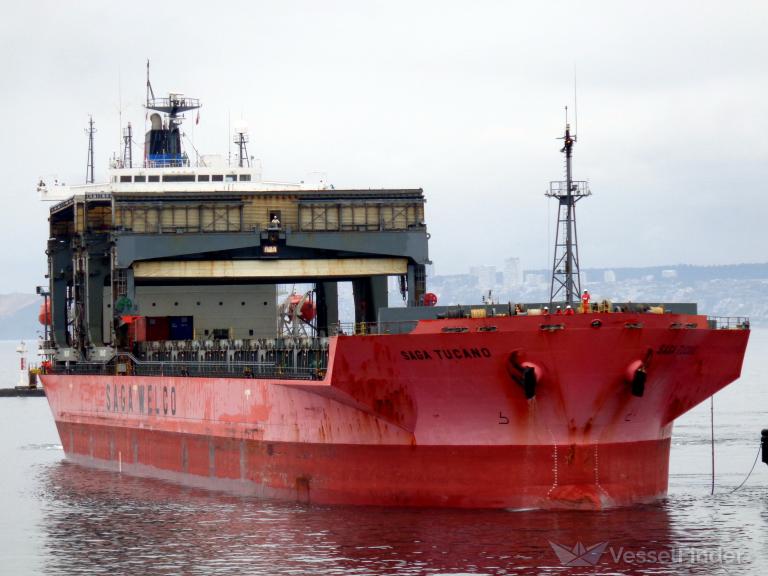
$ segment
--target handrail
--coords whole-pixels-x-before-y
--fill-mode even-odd
[[[329,326],[329,336],[366,335],[403,334],[412,331],[418,323],[419,319],[381,322],[339,322]]]
[[[748,317],[742,316],[731,317],[713,316],[707,316],[708,326],[712,329],[733,329],[750,330],[750,321]]]
[[[324,377],[327,367],[324,360],[315,366],[298,366],[277,362],[250,362],[204,361],[164,361],[142,360],[129,353],[121,353],[108,362],[104,363],[86,361],[52,366],[47,372],[54,374],[139,376],[188,377],[262,378],[301,380],[318,380]]]

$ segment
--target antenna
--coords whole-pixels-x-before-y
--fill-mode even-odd
[[[244,166],[250,167],[250,161],[249,159],[246,145],[249,139],[245,129],[239,129],[236,133],[233,139],[233,142],[238,145],[238,166],[242,168]]]
[[[126,127],[123,131],[122,135],[123,143],[123,158],[122,160],[123,168],[132,168],[132,127],[130,121]]]
[[[574,138],[575,140],[579,132],[578,131],[578,118],[577,97],[577,81],[575,65],[574,66]]]
[[[199,99],[187,97],[179,93],[169,93],[167,97],[156,98],[152,88],[149,72],[149,60],[147,60],[147,97],[145,108],[160,113],[150,115],[151,125],[145,141],[145,167],[171,167],[188,166],[189,161],[181,146],[181,136],[180,127],[184,119],[184,113],[201,107]],[[165,121],[161,115],[165,115]]]
[[[201,156],[198,150],[195,146],[193,141],[189,138],[185,132],[182,132],[182,136],[186,139],[187,142],[192,148],[195,152],[196,156],[196,161],[195,165],[200,167],[200,156]]]
[[[228,110],[228,126],[227,130],[228,132],[228,136],[231,135],[231,112],[232,111]],[[228,141],[228,149],[227,166],[231,166],[231,145]]]
[[[150,61],[148,58],[146,67],[147,73],[147,79],[146,83],[147,91],[146,97],[147,107],[149,107],[150,101],[154,100],[155,96],[151,85],[150,78]]]
[[[567,106],[565,132],[562,138],[564,144],[560,151],[566,155],[566,181],[550,181],[550,189],[545,196],[558,199],[558,219],[552,271],[550,298],[550,307],[556,302],[563,302],[571,306],[579,297],[581,291],[575,205],[581,199],[592,194],[586,181],[574,181],[572,177],[572,150],[577,138],[570,133],[570,126],[567,120]]]
[[[86,174],[86,184],[94,184],[94,135],[96,131],[92,115],[89,118],[89,122],[88,127],[85,131],[88,136],[88,156]]]
[[[118,128],[122,127],[122,110],[123,112],[122,103],[122,91],[121,76],[121,72],[120,65],[118,65],[118,111],[119,119]]]

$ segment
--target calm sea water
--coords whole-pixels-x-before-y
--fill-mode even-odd
[[[463,511],[317,507],[275,503],[184,488],[162,482],[84,469],[66,462],[45,398],[0,398],[0,574],[198,574],[203,575],[516,574],[768,574],[768,467],[759,462],[744,488],[730,492],[744,479],[758,452],[760,429],[768,426],[768,331],[753,331],[742,379],[715,397],[716,493],[711,495],[709,404],[701,405],[677,422],[673,443],[669,499],[659,504],[602,512],[549,512]],[[607,543],[596,567],[562,567],[549,542],[568,546]],[[0,342],[0,386],[12,386],[16,381],[15,342]]]

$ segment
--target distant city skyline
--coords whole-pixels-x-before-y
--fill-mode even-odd
[[[596,298],[608,298],[614,301],[696,302],[701,313],[726,316],[749,316],[753,326],[768,326],[768,263],[705,267],[699,266],[683,266],[674,269],[675,275],[662,273],[673,270],[662,266],[646,268],[617,268],[613,270],[587,269],[587,285]],[[32,337],[40,331],[38,316],[41,298],[34,294],[0,295],[0,338]],[[437,294],[439,304],[479,304],[488,293],[488,288],[481,288],[478,283],[468,272],[464,274],[429,276],[428,289]],[[526,273],[525,282],[509,287],[503,281],[492,287],[492,299],[501,302],[539,302],[547,299],[549,292],[549,276],[543,271]],[[347,282],[339,284],[340,313],[346,321],[354,317],[351,284]],[[392,278],[389,284],[389,306],[403,306],[403,302],[396,279]],[[293,289],[302,292],[312,286],[303,284],[280,285],[279,301]],[[606,279],[606,272],[612,272],[615,277]]]

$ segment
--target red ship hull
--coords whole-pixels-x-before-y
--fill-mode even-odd
[[[76,462],[218,489],[239,491],[266,497],[327,504],[509,508],[599,508],[645,502],[665,496],[667,488],[670,438],[674,419],[739,377],[749,330],[708,330],[705,316],[620,314],[562,317],[518,317],[425,321],[408,335],[347,336],[331,339],[328,373],[319,381],[129,376],[46,375],[42,378],[67,456]],[[514,370],[521,365],[534,368],[537,379],[534,399],[527,399]],[[641,363],[648,374],[642,398],[632,394],[631,375]],[[445,328],[467,331],[445,333]]]

